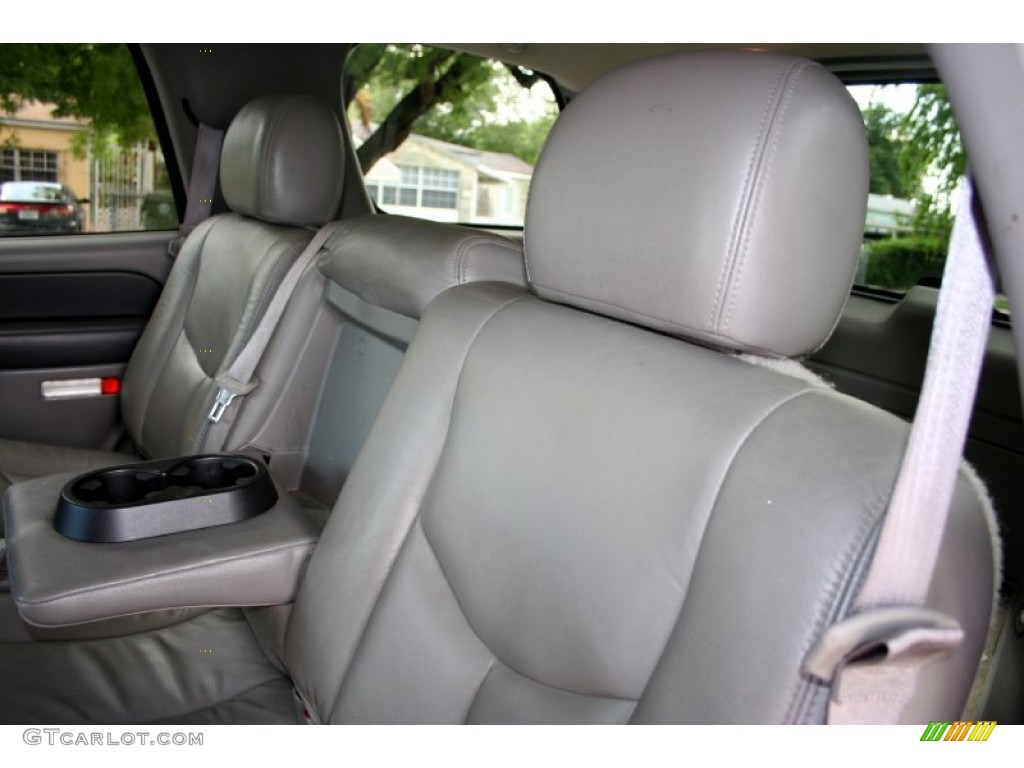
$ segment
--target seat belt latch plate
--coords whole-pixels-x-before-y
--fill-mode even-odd
[[[814,648],[806,655],[802,668],[804,673],[824,683],[832,683],[842,667],[876,653],[892,652],[902,645],[917,645],[920,650],[939,657],[962,637],[962,631],[957,620],[937,611],[920,606],[874,608],[852,615],[828,628]]]
[[[237,395],[221,386],[218,390],[212,407],[208,416],[208,420],[213,423],[218,423],[221,419],[226,409],[230,405]]]

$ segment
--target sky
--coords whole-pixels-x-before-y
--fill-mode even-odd
[[[862,110],[872,103],[881,103],[898,113],[905,113],[909,112],[913,104],[917,89],[915,85],[855,85],[848,88]]]

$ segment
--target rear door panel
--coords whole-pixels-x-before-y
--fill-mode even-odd
[[[42,382],[113,376],[120,377],[160,293],[172,262],[167,255],[167,243],[176,235],[174,231],[0,239],[0,438],[97,448],[113,448],[122,435],[119,394],[61,400],[43,399]]]

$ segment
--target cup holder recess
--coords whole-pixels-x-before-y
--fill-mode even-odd
[[[194,456],[118,466],[83,474],[68,482],[63,488],[54,519],[54,528],[65,537],[88,542],[122,542],[236,522],[265,512],[277,502],[277,493],[264,465],[246,456],[219,454]]]

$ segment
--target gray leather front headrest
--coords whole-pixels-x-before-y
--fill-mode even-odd
[[[813,62],[774,55],[721,52],[679,55],[643,61],[609,74],[576,97],[555,124],[534,174],[527,211],[525,256],[529,279],[540,296],[721,348],[781,356],[796,356],[812,352],[828,338],[849,293],[861,242],[867,198],[868,166],[863,121],[854,102],[838,79]]]
[[[220,177],[224,200],[233,211],[268,222],[299,226],[320,225],[334,218],[341,198],[344,163],[343,141],[338,118],[327,104],[310,96],[269,94],[254,99],[239,111],[225,134],[221,156]]]
[[[526,286],[521,250],[516,243],[497,235],[456,226],[398,216],[370,214],[345,221],[327,242],[320,263],[320,270],[329,279],[369,303],[418,320],[426,306],[441,292],[458,284],[482,281],[506,282]]]

